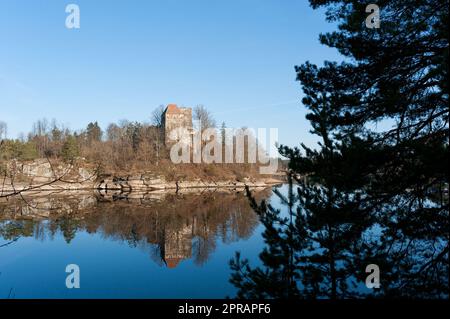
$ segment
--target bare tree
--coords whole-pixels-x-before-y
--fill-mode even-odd
[[[7,123],[3,121],[0,121],[0,140],[8,138],[7,137]]]
[[[49,137],[48,135],[50,126],[48,120],[44,118],[37,121],[33,124],[33,126],[31,134],[31,139],[35,142],[39,155],[39,156],[43,157],[47,156],[46,151],[48,151],[48,147]]]
[[[165,110],[165,106],[163,105],[161,105],[154,109],[151,116],[151,121],[152,125],[153,125],[160,128],[162,127],[162,117]]]
[[[202,105],[198,105],[194,108],[193,113],[193,119],[200,122],[201,130],[203,130],[209,128],[215,128],[216,126],[216,122],[213,117],[211,113],[207,108]]]
[[[33,124],[32,134],[35,136],[41,137],[46,135],[48,133],[49,123],[47,119],[45,118],[44,118],[37,121]]]
[[[113,123],[112,123],[108,126],[107,131],[107,140],[112,141],[118,141],[122,135],[122,130],[117,124]]]

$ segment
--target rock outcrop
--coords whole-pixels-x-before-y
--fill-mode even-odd
[[[160,175],[155,172],[145,172],[141,174],[124,175],[120,176],[112,174],[106,174],[98,175],[93,167],[89,167],[82,159],[73,164],[63,164],[65,163],[52,164],[49,160],[41,159],[30,162],[23,163],[16,161],[11,161],[7,166],[8,174],[0,182],[0,194],[7,194],[12,192],[37,190],[44,191],[79,190],[118,190],[122,192],[129,192],[134,191],[143,192],[159,190],[176,190],[194,188],[225,188],[236,189],[248,187],[266,187],[283,182],[277,179],[268,179],[252,180],[248,178],[240,181],[234,180],[212,181],[205,181],[200,179],[190,180],[167,181],[164,176]]]

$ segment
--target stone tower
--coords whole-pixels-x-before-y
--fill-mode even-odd
[[[169,104],[166,108],[162,115],[162,124],[164,132],[165,138],[165,144],[168,145],[177,141],[186,139],[186,143],[190,143],[190,136],[181,136],[181,132],[175,140],[171,139],[169,134],[174,131],[183,132],[179,129],[187,129],[187,131],[192,132],[193,127],[192,120],[192,109],[179,107],[175,104]]]

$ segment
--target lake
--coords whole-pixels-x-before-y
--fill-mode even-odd
[[[236,296],[238,290],[230,281],[232,271],[229,264],[238,251],[254,267],[264,264],[259,257],[265,245],[263,238],[264,227],[250,205],[244,191],[217,189],[193,189],[180,192],[121,193],[89,192],[33,193],[0,201],[0,298],[223,298]],[[448,298],[448,210],[429,215],[407,216],[403,211],[393,212],[386,210],[363,218],[359,215],[327,216],[308,216],[298,227],[305,227],[305,239],[297,243],[296,259],[301,278],[298,282],[299,291],[307,298],[346,298],[385,297]],[[270,189],[253,190],[253,195],[259,203],[263,198],[285,217],[289,217],[280,197],[288,194],[288,185]],[[381,289],[366,288],[367,265],[378,264],[381,270]],[[76,264],[80,271],[80,289],[66,288],[66,266]]]
[[[34,194],[23,199],[15,198],[6,203],[0,203],[0,256],[0,298],[215,298],[221,298],[234,295],[235,289],[229,282],[230,270],[228,263],[237,250],[256,262],[263,245],[261,235],[262,229],[243,192],[216,190],[196,190],[191,193],[104,194]],[[67,289],[65,282],[68,275],[65,271],[68,264],[77,264],[80,269],[80,289]],[[270,197],[270,190],[255,192],[259,199]]]

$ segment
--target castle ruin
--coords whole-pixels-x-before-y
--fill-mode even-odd
[[[190,135],[183,134],[183,130],[188,130],[186,131],[192,132],[193,128],[192,119],[192,109],[190,108],[179,107],[175,104],[169,104],[166,108],[162,115],[162,125],[164,133],[165,139],[165,144],[170,146],[170,144],[187,138],[186,142],[190,144]]]

